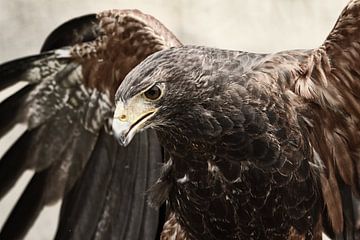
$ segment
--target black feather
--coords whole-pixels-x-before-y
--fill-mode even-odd
[[[15,208],[11,212],[8,219],[1,232],[0,239],[16,239],[24,237],[45,205],[54,201],[61,197],[64,190],[71,188],[84,167],[91,153],[97,136],[82,127],[82,115],[73,110],[62,107],[59,112],[60,116],[56,116],[48,122],[55,105],[51,103],[51,99],[62,102],[61,95],[56,96],[53,92],[43,92],[51,88],[41,87],[52,82],[43,80],[53,73],[53,79],[61,84],[76,67],[72,66],[62,69],[68,61],[58,60],[51,50],[85,41],[93,40],[98,33],[96,16],[93,14],[71,20],[62,25],[49,35],[42,48],[42,54],[27,57],[8,62],[0,65],[0,91],[21,81],[27,81],[29,84],[5,99],[0,104],[0,137],[7,133],[16,123],[21,123],[34,125],[32,119],[36,119],[37,124],[20,136],[0,160],[0,199],[11,189],[25,169],[32,168],[40,172],[36,173],[17,203]],[[28,110],[40,105],[40,109],[47,113],[38,118],[28,114]],[[70,166],[68,172],[62,172],[61,165],[70,159],[76,159]],[[49,61],[58,61],[59,68],[48,68]],[[78,97],[77,87],[70,90]],[[83,150],[83,153],[73,150],[77,147]],[[88,108],[86,104],[88,99],[83,104],[84,109]],[[35,71],[36,75],[30,74],[35,69],[40,69]],[[76,124],[68,121],[70,117]],[[33,91],[41,89],[35,95]],[[66,135],[68,129],[71,135]],[[54,138],[60,141],[54,142]],[[63,88],[63,92],[68,91]],[[64,128],[59,128],[60,124]],[[30,98],[29,94],[33,94]]]
[[[24,165],[26,157],[28,153],[29,145],[30,140],[31,140],[33,135],[36,131],[31,132],[26,132],[5,154],[0,161],[0,199],[11,189],[21,175],[25,169],[25,165]]]
[[[0,239],[12,240],[23,239],[28,231],[31,227],[33,223],[36,219],[44,206],[43,195],[44,191],[47,186],[48,169],[40,172],[34,174],[34,175],[19,199],[11,213],[2,228],[0,234]]]
[[[42,46],[41,51],[42,52],[60,48],[67,46],[71,46],[78,43],[91,41],[95,39],[100,33],[100,31],[98,23],[98,19],[96,18],[96,14],[89,14],[76,18],[72,19],[62,24],[49,34]]]
[[[24,73],[33,67],[33,63],[37,61],[45,58],[54,54],[51,52],[47,52],[39,55],[35,55],[18,59],[4,63],[0,65],[0,91],[4,90],[5,88],[10,86],[16,83],[21,80],[27,80],[25,79],[21,79]]]
[[[19,116],[19,112],[21,111],[22,104],[24,101],[29,92],[35,87],[31,85],[28,85],[20,90],[15,94],[10,96],[2,102],[0,104],[0,138],[13,127],[15,123],[20,120],[16,117]]]
[[[56,237],[56,239],[69,239],[73,240],[82,239],[114,239],[115,235],[117,239],[154,239],[157,231],[158,217],[157,210],[149,208],[146,203],[145,191],[153,182],[157,174],[162,158],[160,146],[153,132],[146,132],[137,137],[132,144],[125,148],[120,147],[113,137],[107,134],[103,131],[100,135],[91,158],[82,175],[71,192],[65,198],[61,213],[60,221]]]

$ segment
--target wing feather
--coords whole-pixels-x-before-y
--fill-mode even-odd
[[[104,92],[108,92],[112,99],[116,91],[122,80],[130,70],[152,53],[167,48],[181,45],[180,41],[156,19],[150,15],[144,14],[137,10],[112,10],[103,12],[98,15],[100,25],[103,35],[95,41],[85,43],[75,46],[72,50],[73,56],[77,57],[79,61],[83,63],[84,67],[83,71],[85,76],[84,81],[86,85],[99,89]]]
[[[312,51],[306,61],[302,63],[301,74],[295,80],[290,87],[297,94],[303,98],[302,114],[311,121],[309,135],[311,143],[325,166],[325,171],[320,175],[323,196],[330,220],[335,233],[343,232],[344,225],[355,225],[346,215],[346,207],[341,199],[342,188],[351,188],[353,194],[360,196],[360,166],[360,74],[360,0],[352,0],[342,12],[333,29],[322,46]],[[305,89],[312,89],[309,91],[303,91],[297,88],[301,85]]]
[[[26,190],[5,224],[0,234],[7,236],[14,228],[19,227],[17,237],[23,237],[44,206],[65,198],[58,230],[58,236],[67,236],[66,239],[83,239],[85,235],[93,239],[109,239],[120,234],[127,236],[151,236],[157,231],[156,211],[148,208],[142,199],[148,185],[148,176],[157,172],[157,162],[161,161],[159,154],[148,156],[155,150],[160,148],[154,136],[150,140],[142,137],[136,148],[122,149],[114,142],[110,128],[113,108],[112,97],[125,75],[148,55],[165,48],[181,45],[174,35],[156,19],[137,10],[113,10],[94,15],[90,15],[72,20],[61,26],[50,35],[42,47],[45,53],[0,65],[0,93],[21,81],[29,85],[0,101],[0,114],[7,117],[1,120],[0,137],[5,136],[17,123],[26,126],[26,130],[0,159],[0,198],[10,189],[25,169],[32,169],[36,170],[35,177],[46,171],[45,181],[31,181],[27,189],[36,189],[37,193],[32,195]],[[124,166],[114,169],[110,167],[119,162],[123,164],[132,159],[137,166],[131,169],[140,170],[126,173]],[[99,178],[92,179],[99,165],[108,164],[101,159],[109,160],[109,165],[100,172]],[[29,214],[25,216],[23,224],[19,225],[21,209],[29,209]],[[65,233],[71,227],[79,230],[82,234],[73,234]],[[90,200],[90,205],[82,204],[81,197]],[[141,161],[147,159],[148,167],[141,166]],[[139,196],[127,197],[134,190]],[[112,153],[108,157],[100,155],[104,152]],[[120,224],[116,229],[111,228],[113,223]],[[90,189],[88,182],[99,188]],[[110,176],[111,184],[103,182]],[[108,226],[104,229],[104,221],[110,221]],[[30,206],[33,201],[38,201],[38,205]],[[104,141],[112,144],[99,144]],[[94,218],[86,219],[90,216],[99,216]],[[126,221],[128,225],[120,225]],[[96,234],[90,236],[86,232]],[[139,184],[134,187],[131,183]],[[21,199],[32,199],[27,201]]]
[[[127,148],[121,148],[114,139],[103,130],[100,135],[91,158],[79,180],[66,198],[62,209],[59,228],[55,239],[111,239],[111,236],[121,239],[155,239],[156,229],[158,218],[156,210],[147,208],[146,199],[143,191],[155,180],[157,171],[153,171],[158,167],[162,159],[161,154],[161,149],[154,132],[145,132],[134,139],[134,142]],[[86,196],[93,200],[86,201]],[[128,221],[122,221],[122,219],[128,219]]]
[[[281,90],[282,98],[289,106],[288,119],[296,117],[299,123],[304,122],[306,126],[303,130],[305,141],[309,143],[312,148],[312,164],[320,170],[319,175],[323,201],[325,206],[322,226],[329,230],[327,222],[329,221],[336,237],[340,236],[344,231],[351,232],[355,237],[360,231],[354,218],[358,215],[355,201],[354,208],[344,201],[351,191],[355,198],[360,198],[360,0],[352,0],[343,11],[330,34],[322,45],[318,48],[310,50],[295,50],[266,55],[262,59],[258,60],[256,66],[251,69],[246,74],[254,80],[259,88],[263,87],[270,93],[275,95]],[[343,239],[344,234],[338,239]]]

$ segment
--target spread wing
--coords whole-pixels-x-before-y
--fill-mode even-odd
[[[152,239],[157,232],[157,211],[148,208],[143,194],[156,174],[158,162],[162,161],[161,149],[154,134],[150,132],[143,133],[130,147],[120,148],[113,138],[110,128],[113,106],[113,95],[124,76],[147,56],[162,49],[181,45],[175,36],[154,18],[135,10],[113,10],[94,15],[90,15],[70,21],[53,32],[46,41],[41,54],[17,60],[0,65],[0,141],[8,143],[7,149],[0,159],[0,198],[6,194],[25,170],[34,169],[35,173],[1,230],[0,239],[16,239],[24,237],[43,207],[64,198],[57,235],[57,239],[109,239],[113,236],[124,236],[124,239]]]
[[[322,193],[331,228],[335,235],[343,232],[344,239],[358,239],[352,234],[359,234],[359,227],[356,222],[357,205],[360,191],[360,85],[360,0],[353,0],[346,7],[339,18],[334,28],[321,47],[312,51],[309,57],[300,64],[300,75],[291,82],[289,87],[293,92],[302,97],[302,103],[300,110],[308,127],[309,138],[314,150],[314,159],[324,165],[324,172],[320,175]]]
[[[329,35],[323,45],[316,49],[287,51],[275,54],[266,55],[248,74],[257,81],[259,87],[265,87],[271,89],[268,93],[278,97],[279,85],[283,94],[280,98],[290,105],[291,111],[287,112],[287,121],[296,119],[304,132],[305,141],[310,143],[313,165],[321,168],[319,184],[322,194],[321,198],[324,203],[322,218],[323,230],[333,238],[342,239],[358,239],[360,235],[359,215],[360,171],[360,0],[352,0],[341,14],[334,28]]]

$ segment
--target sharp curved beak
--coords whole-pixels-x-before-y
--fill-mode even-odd
[[[112,125],[113,131],[115,138],[119,141],[120,145],[125,146],[127,146],[135,135],[135,133],[131,134],[130,133],[131,124],[127,122],[123,122],[118,119],[114,118],[113,121]]]
[[[156,110],[152,108],[148,105],[144,104],[141,102],[133,102],[125,105],[121,102],[117,102],[112,125],[114,136],[119,142],[122,146],[127,146],[131,141],[137,132],[144,130],[145,122],[155,114]]]

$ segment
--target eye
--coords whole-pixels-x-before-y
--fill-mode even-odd
[[[144,95],[147,99],[154,100],[158,99],[161,95],[161,89],[157,86],[155,85],[153,86],[145,92],[144,91]]]

